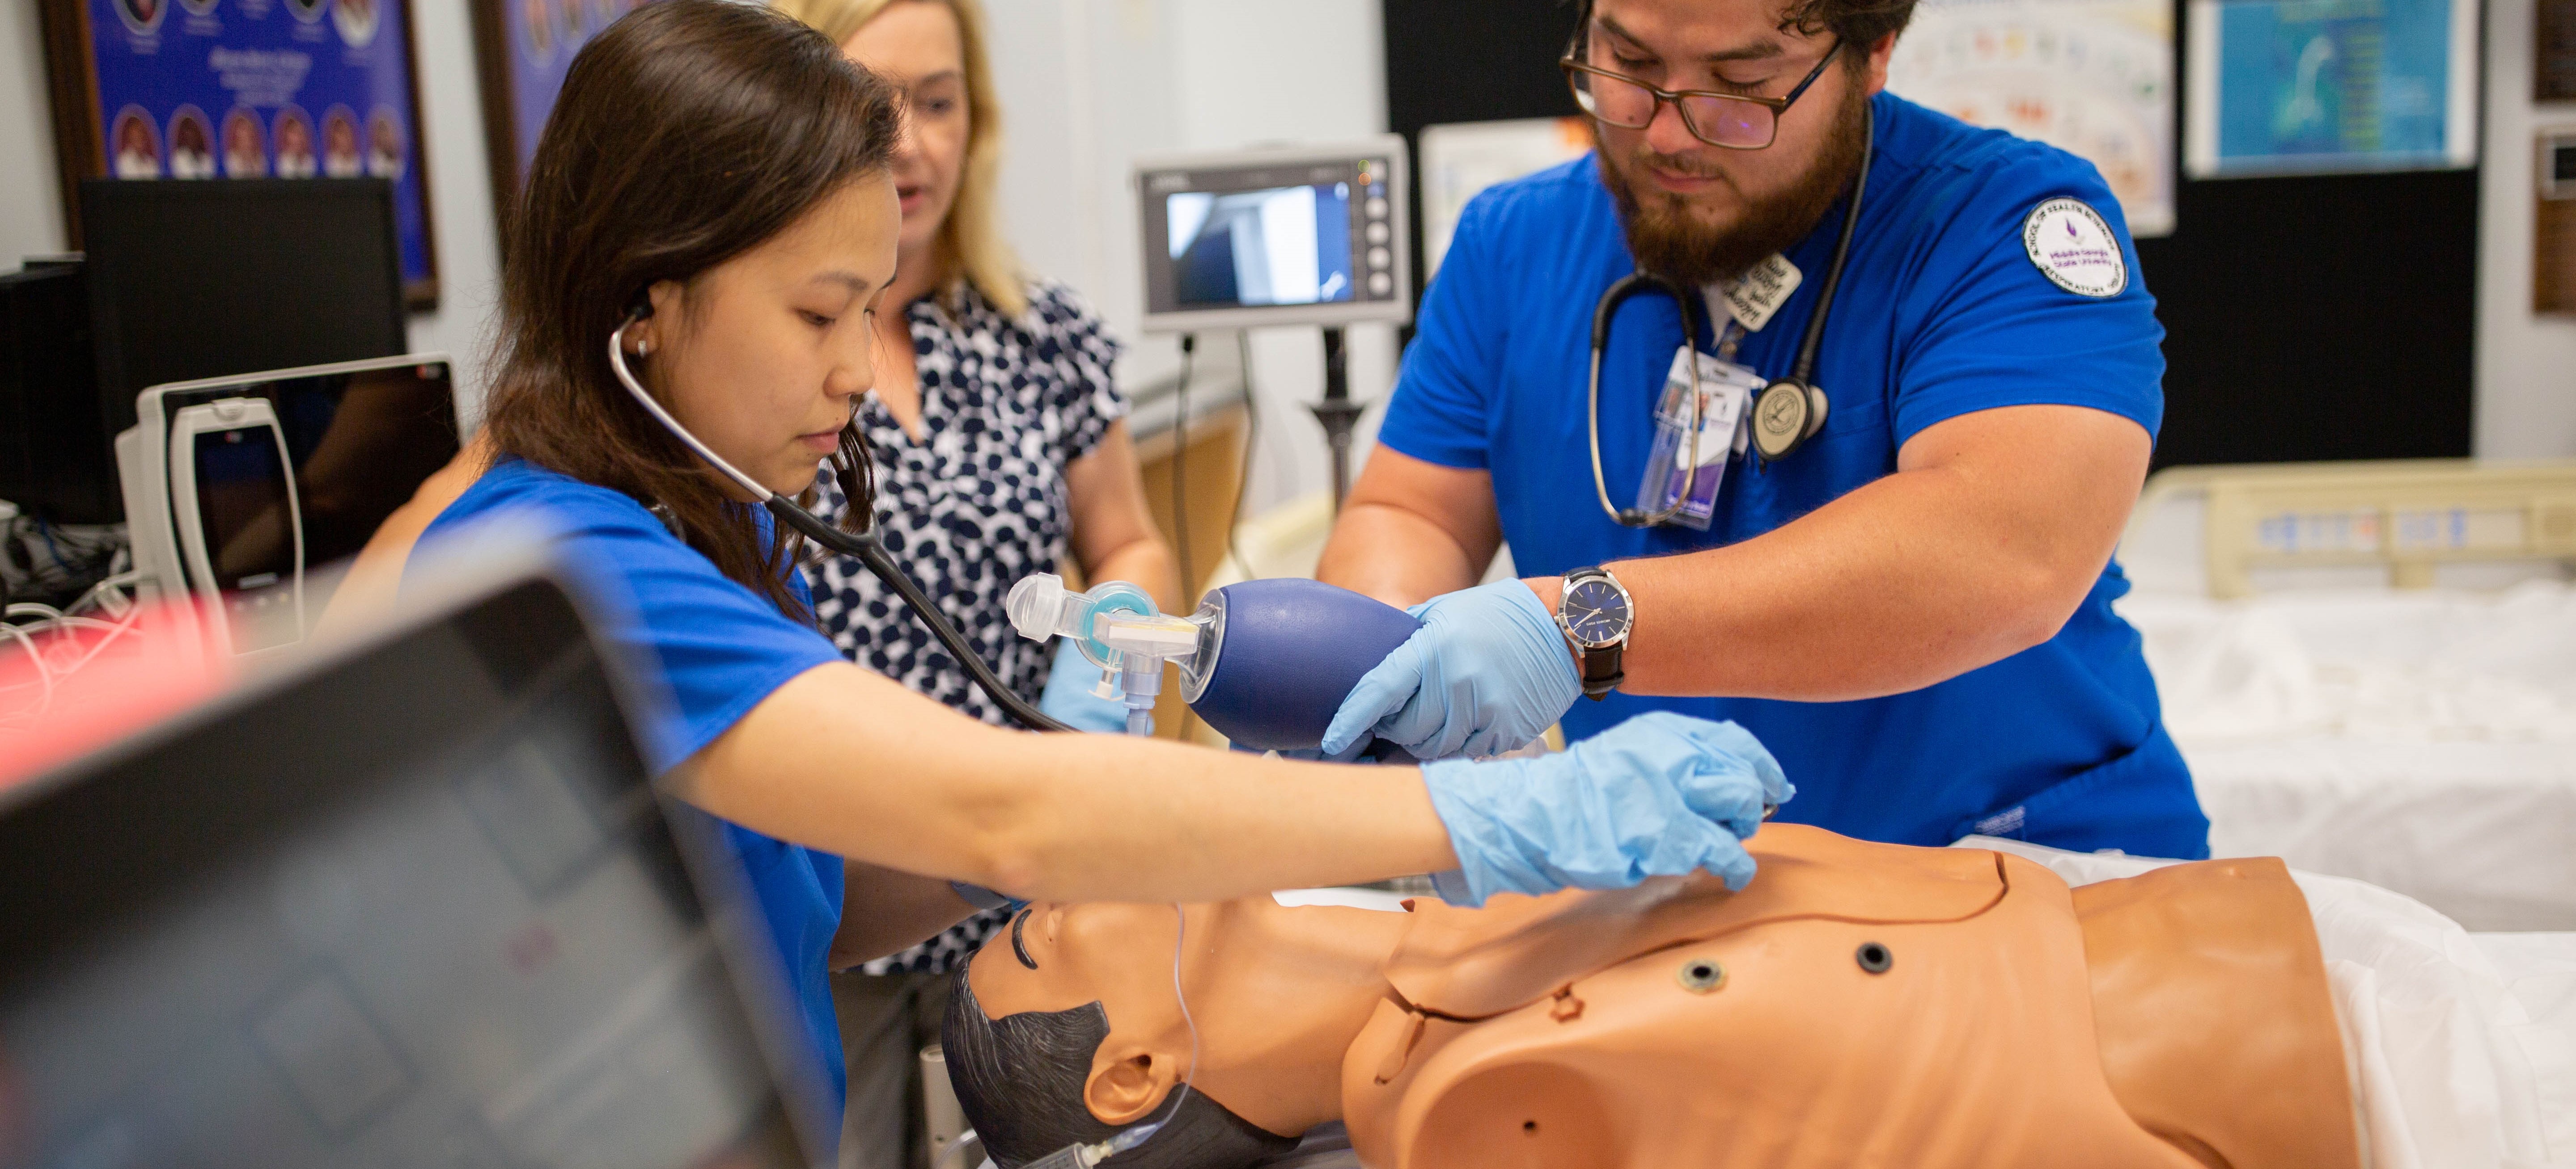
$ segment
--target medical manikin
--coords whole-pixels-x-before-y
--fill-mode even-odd
[[[1873,845],[1802,826],[1770,824],[1749,842],[1761,874],[1740,894],[1707,877],[1660,879],[1624,892],[1499,897],[1476,911],[1417,901],[1409,913],[1279,905],[1267,898],[1189,907],[1181,980],[1195,1037],[1175,995],[1173,906],[1034,905],[975,959],[946,1020],[946,1060],[969,1119],[1003,1167],[1169,1117],[1157,1136],[1108,1164],[1234,1169],[1284,1152],[1298,1135],[1339,1119],[1370,1169],[1635,1169],[1728,1166],[2354,1166],[2360,1163],[2344,1057],[2308,905],[2278,860],[2205,861],[2075,888],[2032,861],[1992,851]],[[1165,1108],[1195,1041],[1189,1093]]]

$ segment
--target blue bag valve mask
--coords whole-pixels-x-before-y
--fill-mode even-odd
[[[1160,662],[1170,660],[1179,666],[1184,698],[1203,721],[1238,746],[1253,750],[1314,750],[1357,681],[1420,628],[1420,622],[1403,611],[1347,589],[1299,577],[1244,581],[1214,590],[1187,619],[1159,615],[1149,595],[1127,582],[1111,582],[1074,594],[1052,573],[1026,577],[1014,586],[1006,605],[1016,630],[1035,641],[1058,635],[1072,638],[1087,659],[1116,675],[1103,681],[1103,697],[1127,697],[1132,726],[1159,690]]]
[[[1420,622],[1402,610],[1352,591],[1309,579],[1277,578],[1241,582],[1213,591],[1192,619],[1203,626],[1201,651],[1183,667],[1183,696],[1201,719],[1238,746],[1259,750],[1316,750],[1337,711],[1359,679],[1420,629]]]

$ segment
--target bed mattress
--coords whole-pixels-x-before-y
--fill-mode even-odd
[[[2424,902],[2475,931],[2576,931],[2576,591],[2555,582],[2532,582],[2498,593],[2370,589],[2279,593],[2228,603],[2190,595],[2140,592],[2119,606],[2142,633],[2170,732],[2185,754],[2209,817],[2215,855],[2279,855],[2296,868],[2364,880]]]

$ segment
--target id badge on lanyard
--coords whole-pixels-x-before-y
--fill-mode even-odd
[[[1686,343],[1677,351],[1653,412],[1655,436],[1637,494],[1637,508],[1653,514],[1673,509],[1669,522],[1703,532],[1711,526],[1717,497],[1731,459],[1743,454],[1749,444],[1749,404],[1767,381],[1748,367],[1705,353]],[[1777,254],[1710,300],[1722,322],[1720,351],[1731,355],[1742,333],[1758,330],[1798,285],[1801,273]],[[1694,465],[1690,431],[1692,363],[1697,362],[1700,424]]]

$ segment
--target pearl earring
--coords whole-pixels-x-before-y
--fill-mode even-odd
[[[637,346],[636,352],[638,357],[649,356],[652,346],[649,338],[645,339],[640,339]]]

